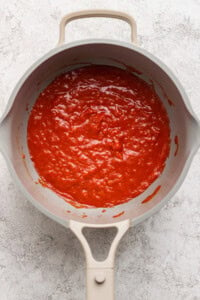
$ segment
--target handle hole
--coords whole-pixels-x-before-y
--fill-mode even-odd
[[[73,41],[83,39],[94,38],[104,38],[121,40],[125,41],[130,40],[130,26],[122,20],[114,19],[110,19],[102,17],[94,17],[92,18],[87,18],[76,20],[71,21],[66,27],[65,30],[65,41]]]
[[[103,261],[107,258],[111,244],[115,237],[118,231],[116,227],[104,228],[94,228],[84,227],[82,231],[83,234],[87,241],[90,246],[92,254],[94,259],[98,261]]]

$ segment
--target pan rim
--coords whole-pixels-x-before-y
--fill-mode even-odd
[[[163,72],[165,72],[174,83],[178,90],[183,100],[186,109],[190,117],[198,124],[200,124],[192,108],[188,98],[181,84],[177,78],[169,68],[158,58],[146,50],[137,46],[127,42],[108,39],[89,39],[85,40],[80,40],[66,44],[60,46],[51,50],[40,58],[34,63],[28,69],[21,78],[16,85],[8,101],[5,111],[0,120],[0,127],[4,121],[9,114],[16,97],[21,87],[34,70],[38,67],[44,62],[48,59],[61,52],[69,49],[74,47],[95,44],[101,44],[114,45],[130,49],[135,51],[143,55],[149,59],[161,68]],[[140,216],[132,220],[131,221],[131,226],[136,225],[140,223],[160,210],[172,197],[176,193],[180,187],[186,176],[190,166],[193,157],[198,149],[199,145],[192,146],[188,157],[184,164],[182,171],[177,181],[173,187],[167,195],[157,204],[152,208]],[[42,212],[50,218],[67,227],[69,226],[70,219],[65,220],[57,216],[52,213],[46,208],[35,200],[33,196],[28,192],[21,182],[14,168],[12,163],[7,154],[4,148],[0,148],[0,149],[7,163],[9,169],[14,180],[31,203]],[[92,223],[86,222],[90,225]],[[108,223],[102,223],[102,225]]]

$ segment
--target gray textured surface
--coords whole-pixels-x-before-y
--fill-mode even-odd
[[[178,76],[190,98],[194,110],[200,119],[200,83],[199,79],[200,67],[200,0],[171,0],[167,1],[129,0],[117,0],[113,1],[89,0],[41,0],[0,0],[0,114],[4,110],[12,89],[29,65],[55,45],[58,37],[58,24],[62,15],[75,10],[90,8],[109,8],[129,12],[137,19],[140,44],[163,60],[174,72]],[[116,300],[123,300],[175,300],[196,300],[200,298],[200,153],[198,151],[189,173],[182,187],[173,199],[156,215],[141,225],[131,229],[119,246],[116,263]],[[85,285],[84,267],[85,263],[83,253],[79,243],[71,233],[44,216],[33,207],[27,201],[14,186],[2,156],[0,156],[0,294],[0,300],[21,300],[38,299],[59,300],[64,299],[75,300],[84,299]],[[69,25],[67,32],[67,40],[90,37],[111,37],[125,40],[129,39],[129,27],[119,21],[104,21],[102,26],[101,20],[81,20]]]

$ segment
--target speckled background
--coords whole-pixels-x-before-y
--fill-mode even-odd
[[[28,0],[0,0],[0,113],[3,113],[10,94],[13,88],[26,69],[43,54],[55,46],[58,38],[58,25],[62,15],[76,10],[92,8],[108,8],[127,12],[135,16],[138,26],[139,41],[140,45],[153,53],[167,64],[179,78],[188,94],[194,110],[200,119],[200,0],[170,0],[166,1],[156,0],[73,0]],[[117,252],[116,267],[116,300],[196,300],[200,299],[200,152],[198,152],[193,162],[186,180],[177,194],[161,211],[141,225],[131,229],[122,241]],[[85,275],[84,271],[85,263],[83,252],[79,243],[72,233],[46,217],[34,208],[17,189],[12,181],[3,157],[0,157],[0,300],[59,300],[63,299],[74,300],[85,299]],[[117,20],[108,20],[104,21],[91,19],[72,22],[68,27],[66,36],[68,41],[90,37],[109,37],[125,40],[129,40],[129,26]],[[98,241],[98,253],[102,249],[97,235],[91,234],[92,239]],[[109,238],[107,234],[101,241],[103,248]]]

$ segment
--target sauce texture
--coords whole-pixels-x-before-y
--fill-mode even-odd
[[[57,193],[68,202],[77,207],[112,207],[126,202],[142,193],[163,171],[170,147],[170,133],[169,120],[165,109],[153,87],[129,72],[115,67],[94,65],[73,70],[59,76],[45,88],[36,101],[31,111],[28,123],[27,134],[28,145],[31,158],[40,177],[40,183]]]

